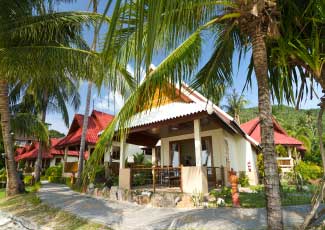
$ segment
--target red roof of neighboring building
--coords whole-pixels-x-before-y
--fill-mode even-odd
[[[38,152],[39,148],[39,142],[34,141],[31,145],[28,145],[24,147],[18,148],[16,151],[17,155],[15,158],[16,162],[22,159],[36,159],[37,157]],[[42,154],[42,158],[45,159],[49,159],[53,158],[54,155],[64,155],[64,150],[59,150],[55,148],[57,143],[62,139],[55,138],[51,138],[50,141],[51,141],[51,145],[49,149],[43,151]],[[68,154],[70,156],[78,156],[80,152],[74,151],[70,151],[69,149]],[[85,158],[87,158],[87,153],[85,153]]]
[[[295,146],[299,147],[300,150],[305,150],[305,147],[304,147],[302,142],[294,138],[289,136],[283,128],[278,124],[274,118],[273,117],[274,132],[274,136],[275,144],[278,145],[282,145]],[[259,143],[261,143],[260,122],[259,118],[258,117],[241,125],[241,128],[249,135],[255,140]]]
[[[89,116],[88,121],[88,127],[86,137],[86,143],[91,144],[96,144],[96,143],[98,139],[98,133],[107,127],[110,122],[114,119],[114,116],[109,114],[93,110],[92,114]],[[57,144],[57,146],[61,147],[69,145],[73,145],[78,144],[81,140],[82,129],[83,123],[83,118],[84,116],[80,114],[76,114],[73,120],[68,133],[66,137],[62,138]]]

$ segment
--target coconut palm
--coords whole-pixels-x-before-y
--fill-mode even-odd
[[[46,120],[46,115],[48,111],[54,111],[62,114],[62,118],[67,126],[69,125],[69,116],[67,108],[68,102],[76,111],[80,104],[80,96],[78,92],[78,84],[72,79],[67,76],[59,77],[48,76],[46,79],[40,79],[36,81],[33,79],[27,82],[23,83],[23,85],[16,83],[12,90],[10,94],[10,98],[14,100],[21,100],[18,104],[11,106],[11,111],[16,113],[19,112],[29,112],[38,116],[44,124]],[[35,180],[39,181],[40,177],[40,173],[42,158],[42,148],[39,148],[37,158],[35,170]],[[22,94],[23,97],[16,96],[15,93]],[[23,92],[19,92],[20,88]]]
[[[22,0],[1,0],[0,21],[0,73],[1,77],[0,84],[0,104],[1,124],[6,156],[7,178],[7,195],[13,195],[18,193],[17,178],[12,144],[9,106],[8,91],[8,83],[20,80],[27,80],[31,78],[39,79],[46,78],[47,75],[62,76],[67,74],[77,78],[87,78],[94,77],[94,66],[96,66],[96,72],[97,76],[101,74],[101,62],[99,57],[96,53],[73,47],[73,48],[60,43],[50,43],[53,41],[62,41],[65,36],[60,32],[68,30],[74,31],[81,30],[83,24],[89,24],[97,20],[103,19],[102,15],[84,12],[71,12],[51,13],[43,15],[39,15],[35,14],[36,7],[41,1],[36,0],[32,1]]]
[[[225,108],[230,115],[232,115],[239,125],[240,123],[240,113],[248,103],[248,102],[244,97],[243,95],[239,95],[236,91],[237,90],[233,89],[232,93],[226,96],[226,98],[227,104],[222,107]]]
[[[125,64],[130,62],[134,63],[136,78],[140,81],[142,66],[146,70],[147,78],[128,99],[116,118],[102,136],[90,162],[94,164],[98,163],[104,152],[104,147],[113,136],[117,123],[122,137],[126,134],[130,117],[145,108],[150,107],[150,102],[154,95],[156,87],[168,90],[167,84],[180,84],[181,80],[189,81],[197,67],[203,50],[201,45],[205,37],[214,38],[214,49],[210,59],[198,72],[193,80],[192,87],[209,89],[208,92],[213,92],[213,88],[222,85],[232,85],[232,60],[235,49],[241,54],[246,53],[251,46],[253,65],[257,80],[262,139],[261,144],[263,148],[265,166],[267,207],[268,211],[267,219],[268,225],[274,229],[282,229],[282,218],[280,194],[274,143],[268,71],[267,49],[265,40],[275,38],[277,34],[276,22],[279,15],[276,1],[213,1],[186,0],[180,1],[171,0],[159,1],[148,0],[144,1],[135,1],[121,0],[116,2],[112,16],[112,20],[107,34],[104,51],[110,51],[115,50],[116,54],[114,61]],[[154,71],[148,71],[153,57],[157,51],[168,53],[167,57],[162,61]],[[113,62],[108,52],[105,52],[106,61]],[[107,10],[111,7],[108,5]]]
[[[83,123],[82,130],[80,146],[79,155],[78,166],[77,179],[76,183],[80,188],[82,178],[81,176],[83,171],[84,163],[84,154],[86,141],[86,137],[88,126],[88,118],[90,110],[91,94],[93,85],[91,81],[88,81],[87,90],[86,102],[85,111],[83,119]],[[97,40],[98,34],[98,27],[99,26],[95,25],[93,39],[91,50],[96,51]],[[93,6],[93,12],[97,14],[97,0],[92,0]]]

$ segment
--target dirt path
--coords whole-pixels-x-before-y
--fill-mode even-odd
[[[50,205],[72,213],[80,217],[96,222],[102,223],[116,229],[204,229],[266,229],[266,223],[265,219],[266,213],[265,209],[241,209],[227,208],[205,209],[187,209],[165,208],[154,208],[142,206],[125,202],[119,202],[93,198],[72,191],[67,186],[55,184],[44,184],[38,194],[41,200]],[[304,214],[310,209],[307,205],[302,206],[286,207],[283,212],[286,229],[291,229],[296,227],[302,222]]]

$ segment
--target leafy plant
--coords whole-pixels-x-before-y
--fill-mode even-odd
[[[0,169],[0,181],[4,181],[4,183],[7,179],[6,174],[7,176],[5,168],[1,168],[3,169]]]
[[[321,178],[322,174],[323,171],[321,167],[315,164],[316,163],[300,161],[295,167],[296,172],[300,174],[305,181],[307,181],[311,179],[316,179]]]
[[[220,189],[222,190],[219,190],[215,189],[210,191],[210,195],[214,196],[216,199],[217,200],[219,198],[228,199],[226,198],[231,198],[231,188],[229,188],[225,186]]]
[[[25,185],[32,185],[33,183],[33,176],[29,175],[27,175],[24,177],[24,181]]]
[[[52,166],[47,169],[45,173],[45,175],[47,178],[52,177],[62,177],[63,168],[62,164],[60,164],[56,166]]]
[[[239,184],[243,187],[248,187],[249,185],[249,179],[245,172],[240,172],[239,175]]]

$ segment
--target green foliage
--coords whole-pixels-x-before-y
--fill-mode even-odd
[[[264,169],[263,154],[261,153],[257,155],[257,160],[258,176],[261,183],[264,178]]]
[[[104,165],[98,165],[100,166],[96,166],[96,168],[95,181],[94,181],[95,183],[104,182],[105,180],[105,169]]]
[[[286,148],[282,145],[277,145],[275,148],[275,150],[277,154],[278,157],[288,157],[288,152]]]
[[[66,135],[56,130],[49,130],[49,137],[52,138],[60,138],[65,136]]]
[[[63,167],[63,166],[64,165],[60,164],[56,166],[52,166],[47,169],[45,173],[45,175],[48,179],[49,181],[51,176],[51,179],[58,178],[62,177]]]
[[[24,177],[24,181],[25,185],[32,185],[33,183],[33,176],[29,175],[27,175]]]
[[[145,155],[142,153],[137,153],[135,154],[134,155],[134,164],[137,165],[142,165],[144,163],[145,159]]]
[[[239,173],[239,184],[243,187],[248,187],[249,185],[249,179],[245,172],[240,171],[242,172]]]
[[[321,167],[311,162],[306,162],[300,161],[298,165],[295,166],[295,168],[296,172],[300,174],[303,178],[306,182],[307,181],[310,179],[317,179],[322,177],[322,173],[323,171]]]
[[[217,200],[219,198],[228,199],[226,198],[231,198],[232,194],[231,193],[231,188],[225,186],[220,189],[222,190],[216,189],[210,191],[210,195],[214,196]]]
[[[303,109],[297,110],[292,107],[281,105],[276,105],[272,107],[272,111],[273,115],[282,127],[286,130],[289,135],[294,137],[304,143],[307,150],[304,156],[304,160],[313,162],[321,166],[321,157],[319,147],[319,142],[317,132],[317,120],[319,109],[309,109],[307,110]],[[258,115],[258,110],[257,106],[252,108],[248,108],[241,111],[240,115],[242,123],[246,122],[254,118]],[[325,128],[325,119],[323,119],[323,125]]]
[[[25,160],[21,159],[23,160],[19,160],[18,165],[19,170],[20,169],[24,169],[25,165]]]
[[[0,170],[0,181],[1,181],[5,182],[7,179],[7,175],[6,170],[7,169],[3,168],[1,169]]]

